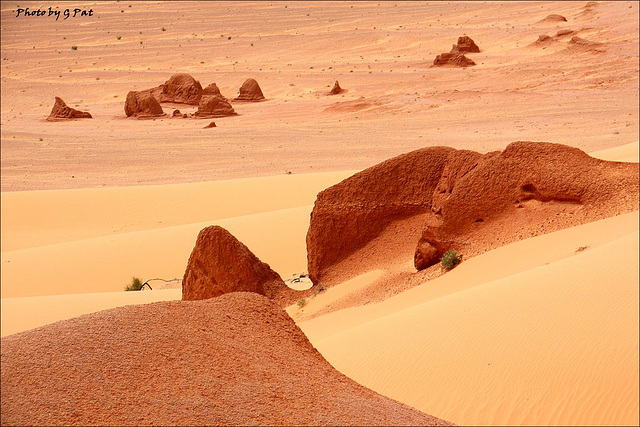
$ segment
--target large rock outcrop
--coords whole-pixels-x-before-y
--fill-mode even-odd
[[[288,288],[279,275],[271,269],[269,265],[261,261],[242,243],[226,230],[219,226],[210,226],[200,231],[193,250],[188,261],[182,284],[182,300],[197,300],[210,298],[233,292],[254,292],[272,299],[288,299],[284,297],[296,292]]]
[[[465,67],[472,66],[476,65],[474,61],[470,59],[463,54],[459,52],[455,52],[451,51],[453,52],[444,53],[437,55],[433,62],[432,67]]]
[[[236,101],[242,101],[255,102],[264,100],[265,98],[258,83],[255,79],[250,78],[245,81],[242,85],[239,90],[239,96],[233,100]]]
[[[327,270],[360,249],[377,236],[391,223],[425,213],[430,212],[432,195],[439,181],[449,154],[454,149],[447,147],[429,147],[399,156],[362,171],[323,191],[318,194],[311,216],[309,229],[306,237],[308,256],[308,269],[311,280],[316,284],[322,281]],[[406,242],[414,245],[419,236],[415,236],[413,242]]]
[[[195,116],[199,118],[216,118],[237,115],[237,114],[231,105],[226,100],[219,96],[215,95],[206,95],[201,98]]]
[[[81,111],[67,106],[65,102],[59,97],[55,97],[54,105],[50,114],[46,120],[49,121],[59,121],[76,119],[81,118],[92,118],[90,113]]]
[[[127,117],[146,118],[160,117],[165,115],[159,102],[149,91],[130,91],[127,95],[124,108],[125,113]]]
[[[522,238],[545,233],[638,209],[638,164],[602,161],[591,157],[579,149],[560,144],[521,141],[510,144],[501,152],[480,153],[441,147],[422,149],[397,157],[365,170],[320,193],[315,204],[307,237],[308,267],[311,279],[316,283],[331,275],[337,267],[346,268],[343,262],[350,261],[351,275],[360,274],[376,263],[366,263],[373,251],[365,252],[373,246],[377,252],[389,247],[413,246],[415,268],[422,269],[434,264],[446,249],[479,253]],[[397,226],[414,217],[422,218],[422,231]],[[398,255],[399,251],[395,249],[384,254],[388,259]]]
[[[66,320],[2,338],[1,353],[1,425],[162,425],[225,426],[272,425],[451,425],[446,422],[376,393],[343,375],[328,363],[284,310],[263,296],[243,291],[203,301],[168,301],[120,307]]]
[[[157,99],[161,103],[179,103],[193,105],[198,105],[202,95],[203,89],[199,81],[195,80],[192,76],[186,73],[179,73],[171,76],[169,80],[157,87],[149,90]]]

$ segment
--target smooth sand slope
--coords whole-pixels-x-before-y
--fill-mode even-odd
[[[368,166],[418,148],[443,145],[482,152],[498,150],[517,140],[546,141],[574,146],[605,160],[638,162],[638,92],[639,22],[637,2],[576,2],[273,2],[65,3],[65,7],[94,8],[94,18],[63,21],[15,17],[16,5],[2,1],[1,123],[1,316],[4,425],[5,381],[19,380],[33,348],[68,357],[68,343],[89,349],[93,331],[135,346],[108,345],[112,371],[90,371],[113,384],[101,391],[117,400],[133,391],[117,384],[124,377],[152,385],[155,372],[177,381],[160,384],[156,398],[133,396],[127,402],[143,403],[112,423],[195,423],[183,410],[202,411],[200,392],[227,375],[202,359],[200,382],[184,383],[181,346],[176,347],[176,337],[197,334],[196,355],[231,330],[225,322],[215,332],[201,329],[216,313],[200,311],[178,323],[191,307],[217,305],[213,300],[189,305],[163,301],[180,299],[179,281],[140,292],[122,292],[132,277],[180,279],[199,230],[214,223],[225,227],[284,278],[306,270],[305,236],[317,192]],[[638,424],[638,213],[634,212],[518,242],[463,261],[456,269],[376,305],[367,293],[386,272],[378,268],[309,298],[305,306],[286,310],[333,368],[380,394],[457,424],[569,425],[573,424]],[[233,105],[239,116],[216,119],[217,128],[202,129],[210,120],[184,119],[126,120],[123,105],[128,92],[158,86],[176,72],[189,72],[204,85],[214,82],[231,99],[246,78],[258,79],[267,101]],[[306,399],[318,390],[347,384],[343,397],[348,405],[359,398],[348,379],[315,383],[318,366],[330,369],[314,355],[292,372],[243,370],[242,374],[270,375],[280,387],[262,401],[279,398],[277,410],[262,406],[256,412],[275,416],[258,420],[234,411],[228,419],[197,418],[204,422],[293,423],[334,408],[334,401],[314,412]],[[478,65],[465,68],[429,68],[437,54],[446,53],[463,33],[473,38],[482,51],[468,55]],[[70,106],[91,112],[93,119],[46,123],[56,95]],[[145,359],[135,353],[139,338],[147,345],[158,337],[153,328],[182,331]],[[82,420],[70,401],[54,409],[70,423]],[[363,418],[304,419],[309,423],[367,423]],[[5,355],[5,343],[20,343],[30,346],[18,356]],[[68,386],[55,381],[43,381],[48,398]],[[93,364],[74,359],[68,363],[91,370],[106,360],[94,354]],[[228,393],[222,407],[233,408],[246,397]],[[136,313],[151,313],[165,309],[169,319],[151,315],[142,325]],[[195,106],[163,105],[164,111],[195,112]],[[336,79],[347,93],[326,96]],[[250,345],[246,354],[263,357],[262,347]],[[242,390],[257,390],[255,378],[247,378]],[[7,356],[18,370],[4,377]],[[568,21],[543,21],[550,14],[564,15]],[[573,35],[597,44],[570,44]],[[542,46],[534,42],[544,33],[553,39]],[[19,423],[32,424],[36,418],[26,413]],[[12,399],[32,389],[18,386]],[[117,306],[158,303],[100,312]],[[251,304],[246,302],[233,310],[233,317]],[[409,422],[409,418],[392,418],[383,423]],[[19,6],[37,8],[44,5],[26,1]],[[68,383],[80,387],[92,376]],[[115,318],[131,319],[115,328]]]
[[[504,246],[466,261],[449,273],[379,304],[347,309],[300,323],[301,328],[329,361],[341,371],[374,390],[459,424],[484,425],[535,425],[636,424],[638,416],[638,214],[634,212]],[[306,308],[314,310],[313,299]]]

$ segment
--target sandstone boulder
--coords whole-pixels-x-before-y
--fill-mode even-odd
[[[280,276],[265,263],[261,261],[243,244],[224,228],[217,226],[212,226],[202,229],[197,238],[195,246],[188,261],[182,284],[182,300],[195,300],[206,299],[232,292],[254,292],[275,299],[289,290]]]
[[[551,14],[539,21],[539,23],[554,22],[566,22],[567,20],[564,16],[557,14]]]
[[[330,95],[334,95],[339,94],[344,92],[344,89],[341,88],[338,81],[336,80],[334,85],[332,89],[329,93]]]
[[[239,96],[233,100],[236,101],[247,101],[254,102],[261,101],[265,99],[260,87],[255,79],[250,78],[245,81],[239,90]]]
[[[203,91],[201,84],[190,75],[186,73],[179,73],[171,76],[170,79],[160,86],[147,90],[161,103],[179,103],[193,105],[198,105]]]
[[[432,67],[465,67],[472,66],[476,65],[474,61],[466,57],[465,55],[458,52],[451,52],[447,53],[444,53],[437,55],[433,62]]]
[[[216,95],[206,95],[201,98],[195,116],[199,118],[216,118],[237,115],[237,114],[231,105],[224,99]]]
[[[453,45],[451,52],[469,52],[474,53],[481,52],[479,48],[476,44],[470,37],[466,36],[460,36],[458,39],[457,44]]]
[[[127,117],[146,118],[159,117],[165,115],[157,99],[148,91],[130,91],[127,95],[124,108]]]
[[[211,84],[204,88],[202,92],[202,96],[211,95],[215,95],[221,98],[227,102],[227,98],[222,95],[219,89],[216,84],[217,83],[211,83]]]
[[[50,114],[46,120],[49,121],[55,121],[70,120],[80,118],[92,118],[90,113],[81,111],[67,106],[65,102],[59,97],[55,97],[54,105]]]
[[[217,127],[217,126],[213,120],[212,122],[211,122],[207,125],[203,128],[210,128]]]

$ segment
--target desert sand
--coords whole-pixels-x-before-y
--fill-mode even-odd
[[[305,238],[317,192],[386,159],[423,147],[445,146],[482,152],[501,150],[514,141],[545,141],[573,146],[608,161],[638,162],[638,3],[630,2],[525,2],[521,3],[439,2],[293,2],[65,3],[61,8],[93,9],[93,16],[64,19],[16,16],[16,5],[2,2],[1,185],[1,330],[5,365],[5,343],[33,342],[61,331],[72,341],[74,321],[110,331],[109,316],[153,307],[176,311],[181,297],[180,281],[199,231],[212,224],[224,227],[286,280],[308,271]],[[443,420],[462,425],[638,425],[638,215],[636,211],[515,242],[466,259],[452,271],[429,280],[415,280],[411,258],[391,272],[376,267],[285,309],[320,354],[305,363],[320,367],[322,358],[342,374],[378,394]],[[266,99],[256,103],[231,103],[238,116],[215,118],[216,128],[203,129],[211,120],[170,117],[174,109],[193,115],[198,106],[162,103],[166,116],[142,121],[125,117],[124,105],[127,93],[157,86],[179,71],[193,75],[204,87],[215,82],[225,98],[234,99],[245,79],[256,78]],[[450,48],[462,34],[473,38],[481,52],[465,54],[477,64],[466,68],[432,68],[433,59]],[[70,107],[90,113],[93,118],[46,122],[57,96]],[[153,290],[123,292],[132,277],[178,279],[172,282],[150,281]],[[351,414],[341,419],[305,418],[309,424],[356,422]],[[292,375],[288,394],[301,393],[304,380]],[[122,422],[144,425],[146,413]],[[327,96],[337,79],[345,92]],[[238,416],[225,422],[267,422]],[[407,417],[370,422],[402,423]],[[394,292],[379,288],[391,279]],[[555,13],[567,21],[544,20]],[[19,7],[42,8],[40,4],[27,2]],[[281,408],[281,423],[290,409]]]

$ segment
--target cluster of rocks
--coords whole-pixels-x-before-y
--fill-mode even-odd
[[[451,51],[437,55],[433,62],[432,67],[466,67],[476,65],[474,61],[465,56],[465,53],[475,53],[480,52],[479,48],[471,38],[467,36],[462,36],[458,38],[457,43],[453,45]]]
[[[178,110],[173,111],[172,117],[185,118],[189,117],[204,118],[214,118],[232,116],[237,114],[227,98],[222,95],[216,83],[212,83],[203,89],[202,85],[190,75],[185,73],[175,74],[163,84],[157,87],[141,91],[129,91],[125,105],[125,112],[128,117],[145,118],[159,117],[165,115],[160,104],[164,103],[183,104],[198,106],[197,110],[193,115],[183,114]],[[240,102],[257,102],[266,100],[256,79],[247,79],[239,89],[239,96],[232,100]]]

